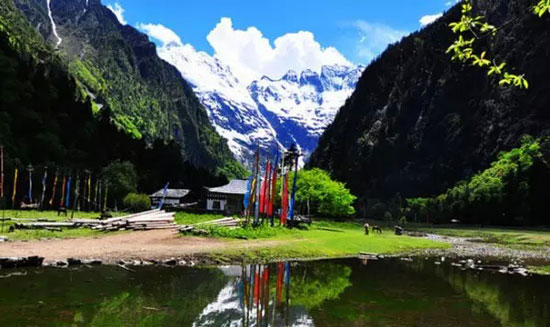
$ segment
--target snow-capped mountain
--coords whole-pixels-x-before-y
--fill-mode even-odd
[[[183,45],[172,43],[158,49],[159,56],[176,67],[191,85],[208,112],[209,117],[219,134],[227,139],[230,148],[239,160],[246,164],[250,163],[254,150],[259,146],[270,154],[277,148],[289,147],[293,142],[298,145],[307,158],[316,146],[319,138],[326,127],[334,118],[337,111],[352,92],[364,68],[363,66],[352,67],[348,66],[323,66],[319,73],[308,70],[299,73],[290,71],[278,80],[266,76],[247,85],[236,78],[229,67],[207,53],[198,51],[188,44]]]

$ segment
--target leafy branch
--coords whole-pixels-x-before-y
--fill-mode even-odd
[[[520,88],[527,89],[529,84],[524,75],[519,75],[513,74],[505,69],[507,63],[503,62],[498,62],[494,59],[489,59],[485,50],[479,55],[475,53],[474,46],[475,42],[486,36],[495,36],[498,30],[498,28],[486,22],[485,17],[480,15],[474,17],[472,0],[464,0],[462,6],[462,15],[460,21],[450,23],[449,26],[453,32],[458,35],[458,39],[447,49],[446,53],[452,54],[452,60],[456,60],[465,63],[469,63],[473,66],[482,67],[487,67],[489,76],[495,75],[500,77],[499,85],[512,85]],[[533,13],[541,17],[546,13],[550,14],[550,0],[541,0],[538,4],[533,7]],[[473,37],[469,39],[464,35],[469,32]]]
[[[541,17],[546,13],[550,14],[550,0],[540,0],[540,2],[536,5],[534,6],[533,11],[534,13],[540,17]]]

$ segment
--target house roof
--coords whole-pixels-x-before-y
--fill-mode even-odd
[[[247,193],[248,180],[233,179],[235,180],[231,180],[228,184],[221,186],[217,187],[207,188],[209,192],[214,193],[232,194],[243,195]]]
[[[190,190],[186,189],[167,189],[166,196],[166,198],[182,198],[189,194]],[[164,195],[164,189],[160,189],[160,190],[150,195],[152,197],[163,197]]]

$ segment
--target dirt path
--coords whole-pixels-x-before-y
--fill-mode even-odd
[[[113,263],[119,260],[148,259],[154,259],[159,260],[174,257],[187,257],[217,250],[230,248],[234,249],[272,246],[278,244],[278,241],[226,241],[208,238],[190,237],[180,237],[178,233],[170,230],[154,230],[152,231],[133,232],[89,238],[81,238],[57,240],[27,241],[5,242],[0,244],[0,257],[20,257],[36,255],[44,257],[46,262],[52,262],[69,258],[92,259],[100,259],[107,263]]]

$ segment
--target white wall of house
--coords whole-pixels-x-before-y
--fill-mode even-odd
[[[227,203],[227,200],[223,199],[209,199],[211,198],[207,199],[207,210],[212,211],[224,211]]]

